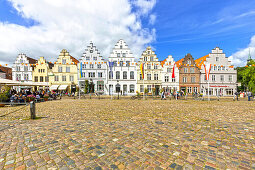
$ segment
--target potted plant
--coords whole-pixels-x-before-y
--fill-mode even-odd
[[[35,96],[31,94],[32,95],[28,95],[27,97],[27,101],[30,102],[35,100]]]
[[[50,95],[46,94],[43,96],[44,100],[44,101],[48,101],[49,97],[49,96]]]

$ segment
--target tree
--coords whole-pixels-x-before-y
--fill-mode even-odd
[[[243,91],[247,90],[252,91],[254,94],[255,92],[255,61],[253,60],[251,60],[248,64],[247,62],[247,66],[243,67],[238,67],[237,70],[237,81],[240,82],[241,82],[241,87],[238,89]]]

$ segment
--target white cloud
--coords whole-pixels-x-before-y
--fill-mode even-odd
[[[236,52],[229,57],[229,58],[232,62],[233,65],[238,66],[244,66],[246,65],[249,54],[249,51],[253,60],[254,58],[255,60],[255,34],[251,39],[250,43],[247,48],[242,49]]]
[[[91,40],[95,43],[104,57],[107,58],[115,44],[119,39],[123,39],[127,42],[135,56],[139,58],[146,45],[155,40],[155,29],[147,29],[142,27],[141,20],[141,14],[149,16],[152,9],[156,5],[156,0],[147,1],[145,0],[139,0],[131,2],[128,0],[69,0],[19,0],[9,0],[22,17],[34,20],[40,24],[30,27],[26,27],[14,24],[0,22],[0,63],[13,63],[17,55],[22,52],[33,58],[37,58],[44,55],[50,61],[55,61],[60,52],[63,48],[67,49],[74,57],[79,58]],[[139,8],[136,12],[132,10],[134,4]]]
[[[151,14],[149,20],[149,24],[154,25],[154,24],[156,20],[156,15],[155,14]]]

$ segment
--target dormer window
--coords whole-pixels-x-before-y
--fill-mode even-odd
[[[188,59],[187,64],[191,64],[191,61],[189,60]]]
[[[122,49],[122,45],[120,45],[120,49]]]
[[[62,59],[62,64],[66,64],[66,59]]]
[[[93,50],[90,50],[90,53],[93,53]]]

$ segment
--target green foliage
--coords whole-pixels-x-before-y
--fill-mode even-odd
[[[1,102],[8,100],[10,92],[10,87],[6,86],[2,87],[0,94],[0,101],[3,101]]]
[[[241,82],[241,87],[238,89],[242,91],[248,90],[253,92],[254,94],[255,92],[255,61],[253,60],[246,64],[248,65],[245,67],[238,67],[237,70],[237,81],[240,82]]]
[[[148,88],[145,88],[144,91],[145,94],[148,94],[149,90],[148,92]]]

